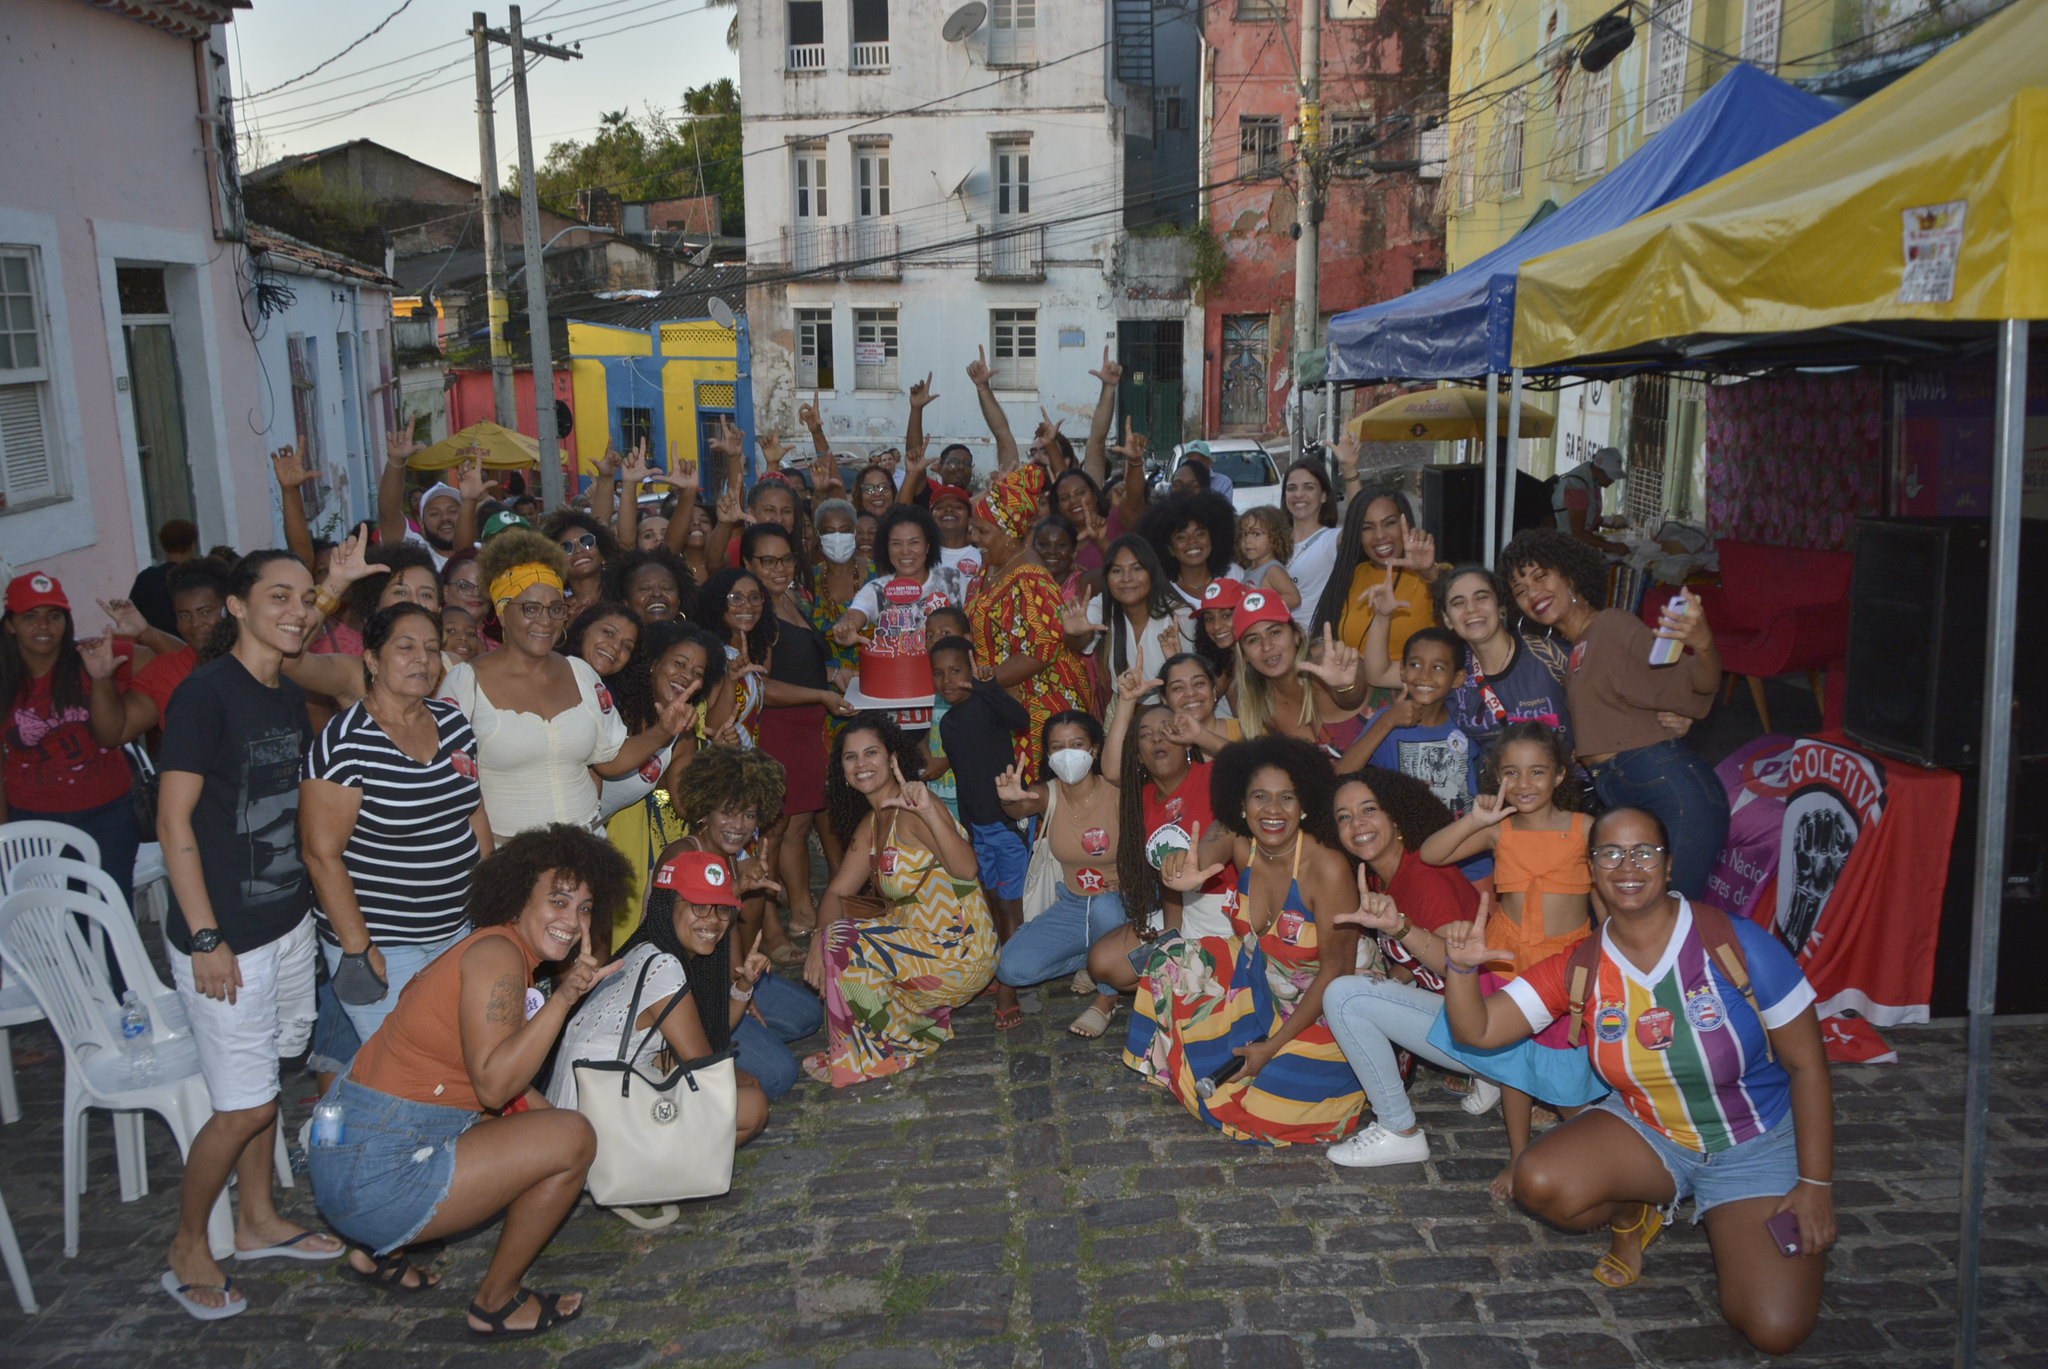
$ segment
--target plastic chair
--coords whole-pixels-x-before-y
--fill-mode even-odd
[[[146,919],[153,920],[161,927],[166,923],[170,896],[169,876],[161,845],[154,841],[146,841],[139,845],[130,885],[134,891],[134,908],[138,921]]]
[[[96,841],[80,829],[61,823],[42,820],[24,820],[0,824],[0,897],[12,891],[12,870],[21,860],[76,852],[81,860],[97,868],[100,857]],[[16,990],[0,979],[0,1124],[10,1124],[20,1119],[20,1108],[13,1070],[10,1028],[42,1020],[43,1014],[27,990]]]
[[[25,1314],[35,1314],[40,1310],[35,1298],[20,1248],[14,1232],[4,1198],[0,1195],[0,1260],[3,1260],[19,1304]]]
[[[128,910],[77,890],[30,887],[0,900],[0,958],[34,993],[63,1046],[66,1062],[66,1093],[63,1131],[64,1253],[75,1258],[79,1245],[79,1196],[84,1187],[86,1162],[85,1127],[87,1110],[99,1107],[119,1113],[156,1112],[167,1120],[183,1156],[213,1111],[189,1030],[181,1032],[182,1010],[152,1020],[167,1023],[168,1031],[152,1032],[157,1079],[139,1085],[130,1076],[131,1058],[120,1049],[119,1010],[106,976],[103,958],[91,952],[76,920],[82,917],[106,929],[122,967],[147,960]],[[209,1216],[208,1241],[217,1259],[233,1253],[233,1223],[225,1190]],[[150,972],[151,996],[163,1007],[166,991]],[[290,1185],[289,1166],[280,1163],[279,1176]]]

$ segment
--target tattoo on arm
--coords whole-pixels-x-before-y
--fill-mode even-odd
[[[486,1021],[493,1025],[516,1023],[523,996],[514,977],[505,974],[495,981],[487,1004]]]

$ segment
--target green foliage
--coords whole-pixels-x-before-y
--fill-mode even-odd
[[[707,195],[721,196],[721,232],[737,236],[745,233],[741,151],[741,105],[739,89],[728,77],[684,91],[676,114],[651,105],[637,120],[624,109],[601,114],[602,126],[590,141],[568,140],[552,144],[535,175],[543,204],[559,212],[574,215],[578,190],[605,186],[626,201]]]
[[[1190,284],[1193,296],[1199,303],[1223,281],[1228,261],[1209,220],[1205,219],[1193,227],[1182,228],[1169,222],[1153,223],[1133,231],[1132,236],[1140,238],[1177,238],[1187,243],[1192,251]]]

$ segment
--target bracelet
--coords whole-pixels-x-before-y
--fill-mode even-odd
[[[316,593],[314,601],[314,608],[324,616],[331,616],[341,606],[341,599],[323,586]]]
[[[1477,974],[1477,967],[1461,968],[1446,957],[1446,967],[1450,972],[1465,975]]]
[[[1403,912],[1401,916],[1401,923],[1391,934],[1394,940],[1399,942],[1415,929],[1411,919]]]
[[[754,996],[754,990],[751,986],[743,992],[736,984],[729,991],[730,998],[736,1002],[749,1002]]]
[[[1797,1177],[1799,1183],[1811,1185],[1826,1188],[1834,1187],[1832,1181],[1823,1181],[1810,1178],[1801,1175]]]

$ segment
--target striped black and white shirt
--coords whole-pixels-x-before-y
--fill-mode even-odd
[[[451,702],[430,698],[423,701],[436,722],[439,740],[433,762],[423,765],[400,750],[360,702],[331,720],[315,739],[305,761],[304,776],[359,790],[362,797],[355,826],[342,855],[371,938],[380,944],[422,944],[446,939],[464,926],[464,906],[480,851],[470,819],[482,802],[476,776],[476,742],[465,714]],[[338,941],[316,896],[319,934],[330,943]]]

